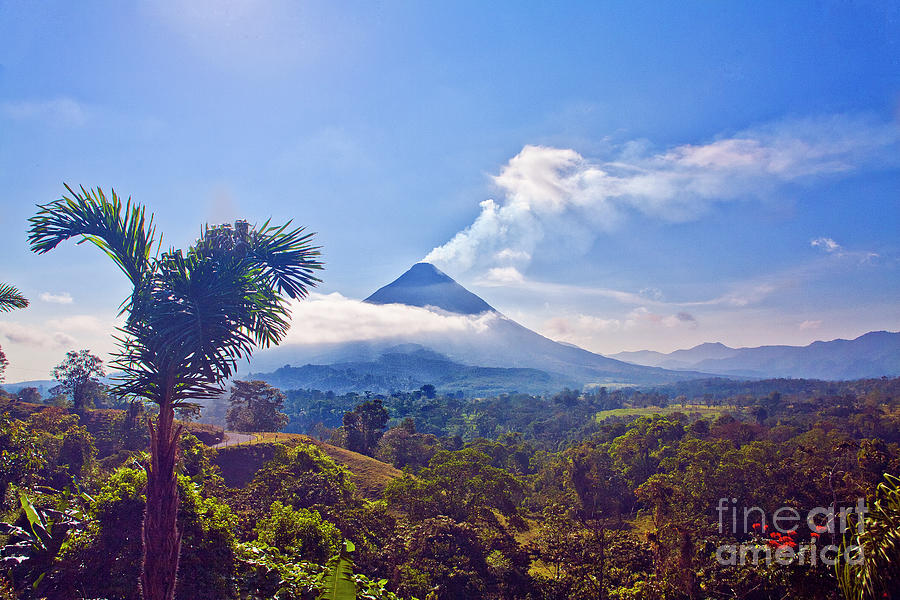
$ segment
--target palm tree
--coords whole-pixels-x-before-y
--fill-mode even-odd
[[[29,303],[27,299],[20,293],[18,289],[7,284],[0,283],[0,312],[8,312],[15,309],[19,309],[27,307]],[[8,363],[7,358],[0,347],[0,382],[3,382],[3,374]]]
[[[122,304],[120,314],[128,315],[116,338],[119,348],[111,364],[120,371],[117,393],[148,399],[160,406],[156,423],[150,422],[151,458],[147,481],[147,506],[143,524],[143,564],[140,584],[144,600],[171,600],[174,594],[180,544],[177,522],[178,497],[175,464],[180,427],[174,424],[174,409],[195,406],[195,401],[216,396],[222,391],[222,382],[232,376],[238,359],[249,356],[255,348],[280,343],[289,328],[288,298],[302,298],[320,280],[313,275],[320,268],[318,247],[312,245],[313,234],[268,222],[253,230],[246,221],[214,227],[205,226],[198,241],[185,252],[176,249],[160,254],[152,215],[146,217],[144,207],[129,200],[124,204],[113,190],[109,200],[101,189],[75,191],[66,185],[70,195],[42,206],[30,220],[29,241],[33,252],[43,254],[72,237],[92,243],[106,253],[128,277],[134,290]]]

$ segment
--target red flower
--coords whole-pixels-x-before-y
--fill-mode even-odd
[[[817,527],[816,525],[816,531],[820,533],[824,533],[829,529],[825,526],[818,525]]]
[[[813,532],[810,534],[812,538],[819,538],[820,534],[816,532]]]
[[[753,524],[752,525],[752,529],[756,530],[760,528],[761,524],[759,523],[755,523]]]

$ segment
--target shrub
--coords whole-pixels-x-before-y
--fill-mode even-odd
[[[257,538],[261,542],[287,552],[296,557],[320,563],[325,561],[338,551],[341,538],[341,533],[335,526],[327,521],[323,521],[318,511],[305,509],[294,509],[277,501],[271,505],[268,516],[258,522],[256,529]]]

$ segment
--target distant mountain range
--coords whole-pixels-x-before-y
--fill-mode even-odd
[[[668,369],[697,371],[733,377],[760,378],[784,377],[835,380],[859,379],[886,376],[900,376],[900,333],[880,331],[867,333],[853,340],[818,341],[806,346],[765,346],[750,348],[732,348],[719,343],[705,343],[689,349],[675,351],[667,354],[651,351],[623,352],[610,356],[633,364],[659,367]]]
[[[483,327],[462,332],[398,336],[382,340],[308,346],[288,345],[258,353],[250,366],[258,375],[283,387],[307,387],[348,391],[408,389],[430,382],[443,391],[463,390],[470,394],[494,390],[532,392],[556,391],[565,385],[635,385],[648,386],[713,376],[757,379],[783,377],[835,380],[900,375],[900,333],[872,332],[854,340],[819,341],[805,347],[767,346],[756,348],[731,348],[716,342],[666,354],[651,351],[625,352],[605,357],[567,343],[555,342],[513,321],[429,263],[418,263],[390,284],[379,289],[364,301],[373,304],[402,304],[420,307],[442,314],[463,315],[481,320]]]

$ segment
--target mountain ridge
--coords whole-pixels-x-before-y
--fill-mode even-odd
[[[771,345],[752,347],[732,348],[718,342],[701,344],[692,348],[666,353],[649,351],[622,352],[610,356],[632,363],[674,369],[698,370],[720,375],[750,377],[793,377],[827,379],[854,379],[900,375],[900,332],[871,331],[852,339],[839,338],[827,341],[815,341],[805,346]],[[720,356],[709,355],[713,346]]]

